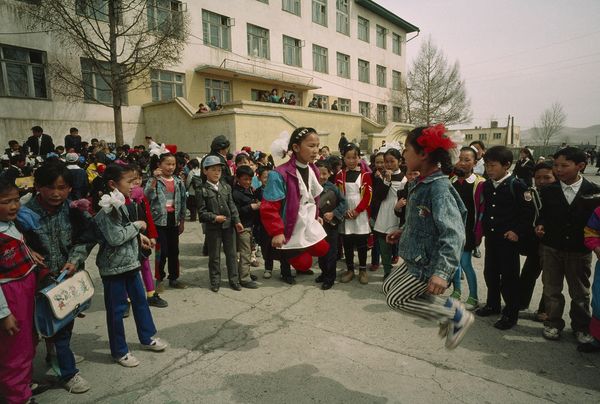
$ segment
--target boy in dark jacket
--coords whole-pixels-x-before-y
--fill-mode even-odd
[[[591,205],[585,204],[584,196],[600,193],[600,188],[582,177],[579,173],[585,168],[587,156],[582,150],[574,147],[567,147],[558,151],[554,156],[554,171],[559,181],[548,186],[540,191],[542,206],[535,233],[541,238],[541,253],[543,290],[545,308],[548,318],[544,323],[543,337],[552,340],[558,340],[566,322],[562,319],[565,301],[562,291],[565,278],[567,282],[571,303],[570,316],[572,329],[579,344],[589,343],[592,339],[588,332],[591,317],[590,308],[590,282],[592,254],[584,245],[584,228],[594,209]]]
[[[323,188],[319,201],[319,214],[323,221],[323,226],[327,234],[326,240],[329,244],[330,248],[326,255],[318,258],[319,266],[322,272],[314,281],[318,283],[322,283],[321,289],[326,290],[330,289],[334,284],[336,273],[336,268],[338,241],[339,234],[338,229],[339,224],[343,219],[348,207],[345,199],[339,190],[337,186],[328,181],[332,173],[330,166],[325,160],[319,160],[315,163],[320,171],[319,182]]]
[[[490,316],[501,312],[501,296],[505,302],[501,318],[494,324],[495,328],[502,330],[510,329],[517,323],[519,307],[519,279],[520,265],[519,242],[523,242],[533,223],[534,208],[531,195],[526,184],[518,179],[509,172],[513,158],[512,152],[506,146],[494,146],[488,150],[484,156],[485,168],[489,178],[484,184],[483,190],[485,205],[483,217],[483,224],[485,239],[485,253],[484,276],[488,291],[486,305],[475,312],[480,316]]]
[[[226,262],[230,287],[234,290],[240,291],[239,276],[236,264],[236,249],[234,238],[233,225],[238,232],[243,232],[243,226],[240,221],[238,211],[233,200],[231,187],[227,183],[220,181],[224,164],[218,157],[209,155],[204,158],[202,165],[207,181],[196,190],[199,218],[201,223],[206,223],[205,241],[207,245],[209,260],[209,273],[212,292],[219,292],[221,277],[220,260],[221,243],[226,256]]]
[[[238,271],[240,279],[240,286],[251,289],[255,289],[258,287],[250,271],[252,259],[252,229],[260,219],[259,214],[260,202],[257,198],[251,186],[252,179],[254,175],[253,170],[248,166],[243,165],[237,168],[235,176],[237,180],[232,192],[234,201],[239,213],[240,219],[243,229],[236,237],[237,243],[237,250],[239,257]]]

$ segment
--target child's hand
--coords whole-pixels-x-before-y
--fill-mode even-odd
[[[260,207],[260,202],[256,202],[251,204],[251,208],[254,210],[258,210]]]
[[[514,232],[512,231],[508,231],[504,234],[504,238],[508,239],[508,240],[513,242],[517,242],[519,239],[518,235]]]
[[[151,243],[149,239],[145,235],[141,234],[140,236],[140,240],[142,248],[146,249],[150,249],[151,247]]]
[[[15,317],[11,314],[10,313],[7,317],[0,319],[0,331],[2,331],[7,334],[7,335],[12,336],[16,334],[20,331],[20,328],[18,327],[18,323]]]
[[[394,207],[394,208],[396,211],[400,211],[406,206],[407,202],[406,198],[402,198],[397,201],[395,206]]]
[[[61,271],[65,271],[65,269],[68,273],[68,276],[72,276],[76,271],[77,269],[76,265],[71,263],[67,262],[63,267]]]
[[[184,232],[185,226],[185,222],[186,221],[182,220],[179,225],[178,228],[178,234],[180,235]]]
[[[427,292],[434,295],[439,295],[443,293],[447,289],[448,285],[447,281],[438,276],[434,275],[429,279]]]
[[[235,226],[237,233],[242,233],[244,231],[244,227],[241,223],[237,223],[236,225],[235,223]]]
[[[150,239],[151,248],[154,249],[156,246],[156,239],[152,238],[153,239]]]
[[[285,237],[283,234],[279,234],[281,235],[274,236],[271,243],[274,248],[280,248],[284,245],[285,241]]]
[[[543,225],[539,225],[535,227],[535,231],[536,235],[538,238],[542,238],[545,234],[545,230]]]
[[[392,171],[390,170],[386,170],[384,173],[384,179],[386,182],[390,182],[391,180]]]
[[[153,176],[157,178],[161,176],[162,174],[162,169],[160,168],[158,168],[153,171]]]
[[[389,244],[394,244],[398,242],[400,237],[402,233],[402,230],[396,230],[386,235],[386,242]]]
[[[30,250],[32,258],[35,264],[40,265],[45,265],[45,258],[40,254],[32,250]]]
[[[331,222],[333,220],[334,216],[333,212],[328,212],[323,215],[323,219],[327,222]]]
[[[134,225],[140,229],[140,232],[146,231],[147,225],[144,221],[140,220],[134,222]]]
[[[215,222],[219,224],[220,224],[224,222],[227,220],[226,216],[222,215],[217,215],[215,219]]]
[[[595,248],[594,248],[593,252],[594,252],[599,259],[600,259],[600,246]]]
[[[323,218],[319,217],[318,216],[317,220],[319,223],[319,224],[323,225]]]

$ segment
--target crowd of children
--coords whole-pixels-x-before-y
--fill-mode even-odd
[[[371,271],[383,267],[383,290],[389,307],[439,323],[439,334],[448,349],[456,348],[477,316],[500,316],[493,326],[503,331],[516,326],[520,311],[528,309],[537,280],[542,273],[543,294],[533,318],[544,323],[542,334],[548,340],[558,340],[565,326],[563,284],[566,279],[571,300],[571,326],[582,352],[600,351],[600,276],[597,269],[591,286],[592,251],[600,257],[600,188],[581,176],[588,156],[573,146],[562,148],[548,161],[533,166],[531,150],[522,151],[513,175],[513,153],[500,145],[487,150],[481,141],[464,148],[447,136],[443,125],[409,131],[404,145],[389,143],[372,156],[369,166],[358,144],[346,143],[337,157],[321,145],[316,129],[303,126],[273,142],[272,156],[290,159],[276,167],[268,154],[245,147],[234,156],[229,153],[230,143],[226,136],[215,137],[209,154],[198,160],[147,137],[147,146],[111,148],[96,141],[92,147],[69,139],[70,148],[62,155],[51,151],[41,159],[29,154],[12,141],[7,151],[9,164],[0,177],[0,396],[9,403],[33,402],[32,393],[43,390],[31,380],[35,347],[33,317],[36,288],[47,277],[82,270],[91,250],[98,245],[96,264],[102,281],[110,352],[116,363],[129,368],[140,365],[127,346],[123,320],[132,311],[141,347],[153,351],[165,351],[167,343],[158,338],[150,307],[165,308],[169,304],[160,296],[166,288],[184,289],[188,286],[180,280],[179,241],[187,217],[202,222],[211,291],[218,292],[221,285],[221,251],[224,255],[229,286],[236,291],[259,288],[258,277],[253,273],[259,252],[264,262],[263,280],[272,277],[275,261],[279,261],[281,280],[293,286],[296,274],[308,274],[316,256],[321,273],[314,279],[324,291],[334,287],[342,255],[346,265],[338,280],[345,284],[356,278],[355,251],[358,256],[358,282],[368,284],[368,251],[371,247]],[[70,349],[74,320],[45,341],[48,360],[61,383],[70,393],[84,393],[91,387],[78,370],[77,363],[83,359]],[[472,260],[485,239],[484,279],[488,294],[484,304],[479,301],[478,279]],[[463,304],[463,275],[468,287]],[[154,276],[150,259],[155,250]],[[451,285],[452,294],[441,297]],[[527,256],[522,269],[519,259]]]

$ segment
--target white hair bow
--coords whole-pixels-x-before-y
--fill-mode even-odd
[[[109,194],[104,194],[98,204],[102,208],[105,213],[110,213],[114,209],[118,209],[125,204],[125,197],[120,191],[116,190],[116,189]]]
[[[465,135],[460,131],[455,131],[457,132],[452,133],[449,137],[455,145],[452,149],[448,150],[451,158],[452,165],[454,165],[458,162],[460,154],[460,150],[465,139]]]
[[[282,131],[279,135],[278,139],[274,140],[271,145],[271,154],[276,157],[283,158],[287,155],[288,147],[290,140],[290,134],[286,131]]]
[[[158,158],[159,157],[164,154],[170,153],[170,152],[166,147],[164,143],[159,146],[157,144],[156,147],[151,148],[149,151],[150,156],[154,156],[155,154]]]

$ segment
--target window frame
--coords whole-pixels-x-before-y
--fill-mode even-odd
[[[44,51],[28,48],[14,46],[10,45],[0,44],[0,97],[13,98],[22,98],[44,100],[50,100],[50,91],[47,63],[47,53]],[[26,82],[27,95],[20,94],[16,95],[11,94],[11,80],[9,79],[10,73],[6,65],[16,66],[20,66],[21,72],[25,72],[27,83]],[[13,49],[17,51],[26,52],[26,60],[9,59],[6,57],[7,49]],[[42,76],[37,78],[43,86],[39,90],[45,96],[37,96],[36,83],[36,75],[34,70],[41,70]],[[32,52],[39,56],[40,62],[32,62]]]
[[[479,140],[486,141],[487,141],[487,133],[480,133],[479,136]]]
[[[249,56],[264,59],[270,60],[270,30],[253,24],[247,23],[247,51]],[[251,41],[256,40],[259,46],[257,55],[253,54],[251,46]],[[255,33],[250,32],[251,27],[253,29],[262,30],[264,35],[266,32],[266,36],[261,37]],[[267,48],[265,53],[265,49],[260,48]]]
[[[376,46],[382,49],[387,49],[387,35],[388,29],[380,25],[376,24]]]
[[[364,101],[359,101],[359,113],[363,116],[370,119],[370,110],[371,106],[370,102]],[[363,110],[365,106],[366,108],[366,115]]]
[[[168,17],[169,27],[173,27],[173,34],[177,37],[182,37],[183,19],[182,12],[183,14],[183,3],[178,0],[169,0],[170,8],[166,8],[158,4],[159,0],[146,0],[146,14],[148,29],[157,32],[162,31],[162,27],[167,21],[167,19],[160,21],[161,12]],[[176,23],[179,26],[175,26]]]
[[[93,60],[88,58],[81,57],[80,62],[82,78],[82,86],[84,102],[105,105],[113,105],[113,88],[102,73],[98,71],[99,67],[106,70],[107,73],[110,72],[110,63],[106,61]],[[128,94],[126,86],[125,88],[121,89],[121,105],[127,105],[127,98]],[[99,95],[99,91],[103,93],[110,93],[110,99],[103,99]],[[109,90],[99,88],[99,79],[105,83]],[[86,75],[90,75],[91,79],[91,84],[86,84]],[[86,90],[86,88],[91,88],[92,92],[91,96]],[[91,68],[86,69],[87,65]]]
[[[351,78],[351,59],[350,55],[344,54],[340,52],[336,52],[336,72],[338,77],[349,79]],[[347,75],[343,75],[339,73],[342,69],[339,68],[344,65],[342,64],[345,63],[347,72]],[[341,61],[340,56],[344,58],[344,59],[347,58],[347,60],[342,60]]]
[[[397,55],[400,56],[402,55],[402,36],[393,32],[392,35],[392,52]]]
[[[344,112],[351,112],[351,99],[349,98],[339,98],[338,96],[338,110]]]
[[[358,81],[363,83],[370,84],[370,62],[362,59],[358,59]],[[364,74],[366,70],[366,81],[364,78]],[[361,66],[361,61],[365,65]],[[362,77],[363,79],[360,78]]]
[[[402,122],[402,108],[403,107],[394,105],[393,107],[392,105],[392,121],[395,122]]]
[[[283,35],[283,63],[289,66],[302,67],[302,41],[299,39],[285,35]],[[295,64],[293,60],[287,60],[286,53],[286,49],[290,49],[295,53],[297,53],[297,55],[292,54],[292,59],[297,58],[297,64]],[[286,39],[289,40],[294,40],[295,44],[286,43]]]
[[[210,101],[212,96],[215,96],[217,103],[221,105],[232,101],[232,88],[231,81],[227,80],[215,79],[208,77],[206,77],[204,86],[205,92],[205,106]],[[222,87],[212,87],[213,83],[220,83]],[[225,89],[225,83],[228,86]],[[227,94],[227,97],[224,96]]]
[[[384,66],[380,65],[376,65],[376,82],[377,86],[385,88],[387,85],[387,68]]]
[[[329,70],[328,69],[328,48],[326,48],[316,44],[312,44],[313,66],[313,70],[321,73],[328,74]],[[318,69],[318,61],[325,66]],[[320,51],[323,53],[318,53]]]
[[[498,132],[494,133],[493,134],[493,140],[501,140],[502,138],[502,133]]]
[[[103,22],[109,22],[109,15],[108,2],[105,0],[95,0],[94,4],[91,4],[89,0],[75,0],[75,10],[77,15],[90,19]]]
[[[362,41],[369,43],[370,43],[370,32],[369,34],[370,26],[370,21],[367,19],[363,17],[359,16],[357,16],[357,27],[358,25],[357,34],[357,38]],[[363,28],[363,31],[361,31],[361,28]]]
[[[202,21],[203,41],[204,45],[226,50],[230,52],[232,48],[231,33],[231,18],[211,11],[206,9],[202,9]],[[217,36],[216,44],[212,42],[213,32],[210,31],[213,26],[216,30]],[[210,21],[209,17],[221,19],[219,23]]]
[[[336,32],[340,33],[344,35],[350,36],[350,9],[349,0],[336,0]]]
[[[171,71],[167,70],[157,69],[152,69],[150,75],[151,84],[152,102],[166,101],[179,97],[185,97],[185,73]],[[171,85],[171,89],[173,96],[172,98],[164,98],[162,95],[163,85]],[[163,73],[172,74],[174,78],[171,80],[163,79],[162,76]],[[178,87],[182,88],[181,89],[181,95],[178,94]],[[181,81],[177,81],[177,76],[181,76]],[[155,88],[157,93],[157,97],[154,96]],[[152,77],[156,72],[157,78]]]
[[[379,124],[386,125],[388,120],[387,113],[387,105],[385,104],[377,104],[377,121]]]
[[[312,0],[312,22],[322,26],[327,27],[328,25],[328,4],[327,0]],[[316,16],[318,21],[315,20]]]
[[[392,90],[401,91],[402,87],[402,71],[392,70]]]
[[[301,0],[282,0],[282,10],[298,16],[301,17]]]

